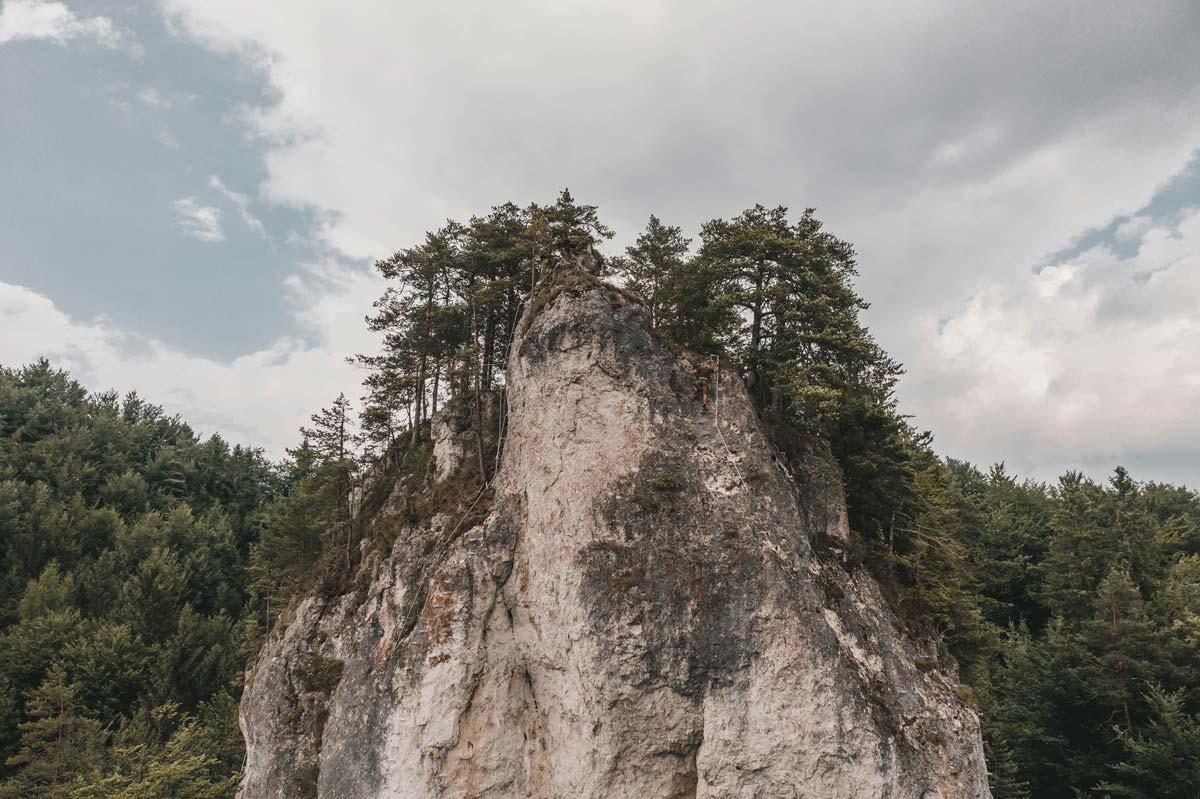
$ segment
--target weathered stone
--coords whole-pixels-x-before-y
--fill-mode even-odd
[[[436,471],[438,479],[444,479],[461,466],[466,456],[468,444],[467,435],[470,426],[467,410],[459,402],[440,410],[432,416],[430,427]]]
[[[375,561],[366,598],[308,599],[293,611],[262,650],[241,703],[248,755],[241,799],[314,795],[327,799],[514,797],[756,797],[979,799],[989,797],[977,716],[956,696],[954,668],[919,670],[914,662],[930,655],[904,636],[869,574],[840,564],[828,545],[845,540],[845,512],[837,480],[818,451],[786,464],[765,438],[740,380],[721,376],[719,400],[706,414],[692,396],[690,363],[652,338],[643,308],[583,274],[548,302],[532,303],[509,363],[509,426],[492,515],[473,530],[457,531],[452,515],[400,536],[389,556]],[[314,692],[299,676],[315,664],[339,681]]]

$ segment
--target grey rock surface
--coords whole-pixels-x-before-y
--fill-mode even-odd
[[[492,511],[484,523],[462,531],[450,515],[401,533],[390,552],[365,562],[360,590],[335,598],[308,597],[281,621],[249,674],[240,717],[249,752],[240,799],[316,796],[326,799],[514,797],[634,797],[982,799],[989,796],[978,719],[957,696],[954,667],[928,668],[934,654],[902,635],[873,578],[838,561],[846,523],[837,473],[817,451],[788,463],[767,441],[737,376],[722,375],[718,403],[706,413],[693,398],[691,364],[651,336],[642,306],[582,275],[572,288],[528,312],[509,360],[509,427]]]

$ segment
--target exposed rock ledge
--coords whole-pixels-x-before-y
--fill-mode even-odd
[[[874,581],[861,569],[848,571],[813,545],[845,535],[840,488],[819,458],[784,466],[764,438],[742,386],[732,375],[721,378],[719,412],[705,414],[692,398],[690,365],[651,337],[643,308],[580,274],[572,287],[530,312],[509,362],[509,430],[492,513],[482,525],[461,532],[445,517],[400,536],[389,556],[369,563],[370,588],[330,600],[312,597],[297,606],[266,644],[250,676],[241,709],[248,754],[241,799],[318,796],[324,799],[515,797],[755,797],[980,799],[989,796],[977,716],[956,696],[954,669],[929,668],[930,656],[902,636]]]

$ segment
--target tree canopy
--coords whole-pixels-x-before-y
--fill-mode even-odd
[[[185,422],[134,395],[90,394],[78,383],[43,361],[17,370],[0,369],[0,656],[0,778],[0,797],[199,796],[230,796],[242,746],[236,729],[235,697],[249,643],[255,639],[256,615],[247,591],[246,564],[259,536],[262,505],[286,490],[285,481],[259,451],[229,445],[216,435],[202,441]]]

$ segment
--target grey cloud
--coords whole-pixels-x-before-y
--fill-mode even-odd
[[[922,192],[978,184],[1061,137],[1112,114],[1149,113],[1195,101],[1200,57],[1192,35],[1200,21],[1200,7],[1186,1],[1130,11],[1127,4],[1081,2],[1031,5],[918,3],[888,8],[878,4],[696,3],[525,4],[517,11],[488,4],[400,10],[377,4],[299,19],[287,3],[265,4],[250,20],[217,2],[167,1],[197,35],[242,37],[269,53],[282,103],[262,111],[263,128],[317,131],[322,143],[283,147],[270,158],[272,192],[279,199],[334,208],[344,213],[331,239],[355,255],[376,255],[449,215],[466,215],[499,200],[544,197],[565,183],[599,204],[628,240],[650,210],[694,228],[702,220],[759,201],[820,205],[832,218],[853,224]],[[371,177],[395,188],[367,187],[348,177],[369,162],[389,168]],[[302,162],[314,170],[307,176],[294,175]]]

